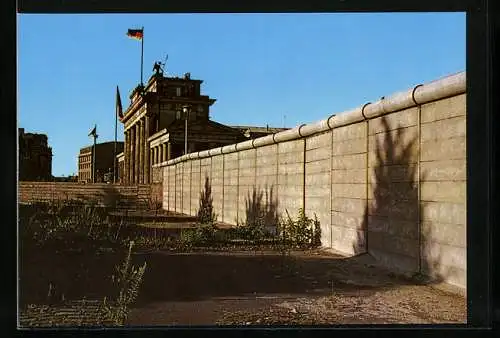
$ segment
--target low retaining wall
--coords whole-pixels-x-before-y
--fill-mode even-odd
[[[248,204],[257,199],[268,208],[295,214],[299,208],[304,208],[308,215],[316,214],[321,223],[322,245],[349,255],[368,252],[388,266],[409,272],[419,272],[465,288],[466,282],[466,73],[462,72],[364,105],[351,111],[335,115],[313,124],[300,126],[280,133],[240,143],[190,154],[156,165],[155,168],[163,168],[163,207],[168,210],[194,215],[198,207],[199,194],[207,177],[211,185],[214,207],[220,221],[233,224],[248,217]]]
[[[150,207],[151,198],[151,187],[148,185],[125,186],[121,185],[98,183],[94,184],[86,184],[66,182],[19,182],[18,189],[18,197],[20,203],[63,201],[95,202],[99,205],[104,206],[113,206],[133,209]]]

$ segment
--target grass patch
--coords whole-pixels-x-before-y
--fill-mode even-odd
[[[206,185],[200,196],[200,208],[205,211],[198,212],[198,222],[190,228],[179,228],[170,224],[149,223],[137,224],[127,224],[123,217],[109,217],[109,210],[92,205],[71,205],[63,203],[31,206],[20,205],[19,222],[20,258],[20,302],[23,326],[56,325],[123,325],[127,318],[129,309],[136,299],[143,279],[147,278],[145,262],[138,262],[132,253],[147,250],[203,251],[218,250],[277,250],[286,258],[292,249],[307,249],[319,246],[320,230],[319,220],[308,218],[301,209],[294,220],[288,213],[286,218],[277,219],[275,207],[264,207],[262,194],[249,194],[248,211],[253,215],[233,228],[220,228],[216,226],[216,216],[213,209],[210,187]],[[58,319],[59,313],[71,313],[66,321]],[[275,231],[268,231],[274,227]]]
[[[51,205],[41,206],[20,206],[19,221],[20,294],[21,326],[84,325],[123,325],[129,309],[136,297],[146,269],[145,263],[137,268],[131,263],[132,244],[123,223],[110,223],[104,209],[89,205],[74,206],[56,203]],[[82,299],[91,301],[77,303]],[[68,320],[58,320],[65,316]],[[96,301],[101,305],[94,307]],[[119,263],[126,256],[125,262]]]

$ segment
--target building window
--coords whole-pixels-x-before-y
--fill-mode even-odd
[[[178,87],[176,89],[176,94],[177,96],[181,96],[181,89],[182,88]]]

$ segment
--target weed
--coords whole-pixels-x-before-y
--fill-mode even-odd
[[[119,326],[123,325],[128,316],[130,310],[129,307],[136,299],[138,295],[140,285],[142,281],[146,268],[146,261],[142,266],[138,267],[131,265],[131,253],[134,242],[130,241],[128,253],[124,262],[120,265],[115,267],[117,274],[112,276],[112,281],[118,286],[119,291],[115,306],[105,306],[104,309],[108,318],[112,320],[114,324]],[[103,303],[106,304],[106,298]]]
[[[210,225],[199,225],[198,227],[191,229],[182,229],[180,237],[180,241],[186,248],[190,248],[216,242],[217,237],[219,232],[214,226]]]
[[[278,235],[281,239],[282,244],[288,244],[294,247],[315,247],[321,245],[321,232],[320,223],[315,214],[314,220],[306,216],[304,210],[301,208],[298,213],[297,219],[293,220],[286,209],[287,219],[281,219],[278,225]]]

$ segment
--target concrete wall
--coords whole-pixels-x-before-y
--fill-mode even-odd
[[[100,183],[92,184],[87,184],[68,182],[29,182],[21,181],[18,185],[18,197],[19,203],[49,202],[62,201],[91,201],[103,206],[114,206],[132,208],[148,208],[152,197],[150,185],[126,186]]]
[[[316,215],[321,223],[322,245],[349,255],[368,252],[388,266],[409,272],[420,272],[440,278],[450,283],[465,287],[466,279],[466,189],[465,132],[466,128],[465,73],[459,73],[382,99],[318,122],[242,143],[190,154],[159,164],[168,179],[165,183],[164,207],[169,210],[196,214],[197,202],[206,176],[211,183],[215,209],[220,221],[233,224],[246,218],[246,207],[254,193],[266,204],[274,204],[280,214],[288,210],[294,217],[300,207],[310,216]],[[181,177],[190,172],[191,179]],[[182,203],[191,203],[188,209]]]

